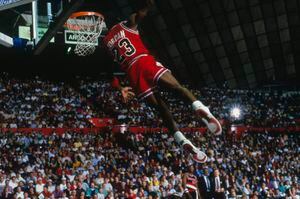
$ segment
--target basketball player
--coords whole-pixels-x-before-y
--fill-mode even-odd
[[[168,107],[161,97],[157,90],[158,87],[164,87],[170,89],[190,102],[194,111],[203,121],[211,132],[219,135],[222,131],[221,126],[217,119],[212,115],[208,108],[204,105],[187,89],[180,84],[174,77],[168,69],[164,67],[161,63],[157,62],[153,56],[149,54],[149,52],[142,42],[138,30],[138,25],[147,14],[150,8],[153,4],[153,0],[138,0],[138,7],[137,12],[131,15],[127,21],[122,21],[111,28],[103,40],[105,48],[108,50],[109,54],[113,56],[115,62],[117,62],[126,73],[130,83],[131,87],[121,87],[117,78],[114,78],[112,85],[120,91],[125,102],[126,102],[133,98],[136,94],[139,99],[145,99],[149,104],[157,109],[161,116],[165,125],[170,133],[174,136],[176,141],[187,151],[191,154],[194,161],[201,163],[206,162],[207,158],[206,154],[193,145],[180,131],[170,112]]]
[[[183,181],[183,186],[186,190],[184,196],[186,198],[196,199],[200,198],[198,186],[198,180],[196,176],[194,174],[195,170],[193,165],[191,165],[188,167],[188,171],[183,174],[182,183]]]

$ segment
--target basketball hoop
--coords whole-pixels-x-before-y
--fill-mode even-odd
[[[76,54],[79,56],[86,56],[92,54],[95,50],[98,43],[98,39],[101,34],[104,27],[105,27],[104,18],[102,14],[95,12],[76,12],[71,15],[65,24],[66,29],[67,29],[73,32],[74,36],[76,39],[76,46],[74,52]]]

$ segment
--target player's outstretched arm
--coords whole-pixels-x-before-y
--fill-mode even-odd
[[[113,77],[112,81],[111,82],[111,86],[116,89],[120,91],[124,102],[126,103],[128,102],[135,97],[135,95],[133,91],[131,90],[134,90],[130,87],[122,87],[119,82],[119,79],[117,77]]]
[[[111,82],[111,84],[112,88],[117,89],[119,91],[121,91],[123,87],[121,86],[118,78],[114,76],[113,75]]]
[[[128,27],[134,30],[137,30],[137,27],[140,22],[147,16],[149,10],[154,4],[154,0],[139,0],[137,1],[141,1],[142,6],[137,10],[137,12],[132,14],[129,18],[128,23]]]
[[[132,88],[130,87],[122,87],[121,92],[123,99],[124,102],[126,103],[133,99],[135,96],[135,95]]]

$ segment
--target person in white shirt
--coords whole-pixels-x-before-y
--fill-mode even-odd
[[[99,172],[97,178],[95,179],[95,183],[98,185],[102,185],[104,182],[104,178],[102,177],[102,173]]]
[[[168,196],[172,195],[176,193],[176,190],[174,188],[172,184],[168,184],[167,193]]]
[[[64,176],[62,179],[62,183],[58,186],[60,186],[60,190],[62,190],[63,191],[67,189],[67,186],[66,179]]]
[[[9,186],[13,187],[11,188],[14,189],[18,186],[18,181],[17,183],[16,177],[17,176],[13,175],[11,180],[9,182]]]
[[[205,168],[204,172],[204,176],[203,174],[199,179],[199,185],[201,186],[199,186],[201,194],[202,197],[205,198],[211,198],[212,196],[212,185],[211,180],[209,176],[209,172],[208,168]]]
[[[103,188],[108,192],[112,192],[113,190],[112,184],[110,183],[108,178],[105,178],[105,183],[104,181]]]
[[[5,182],[6,180],[4,177],[4,175],[0,175],[0,194],[1,194],[5,186]]]
[[[47,186],[48,186],[48,190],[51,194],[52,193],[55,191],[55,184],[54,186],[51,179],[48,179]]]
[[[242,188],[242,190],[243,194],[247,196],[248,199],[252,193],[252,191],[250,187],[249,183],[246,183]]]
[[[44,185],[42,181],[42,178],[38,178],[37,183],[35,187],[35,189],[36,193],[41,194],[39,193],[43,192]]]
[[[167,188],[169,184],[168,180],[167,180],[165,175],[164,174],[161,178],[160,183],[164,188]]]
[[[31,199],[29,196],[29,195],[26,191],[24,194],[24,199]]]
[[[25,179],[19,174],[21,173],[17,173],[16,175],[16,179],[18,183],[19,182],[21,181],[25,183]]]
[[[218,169],[215,169],[214,171],[214,175],[212,179],[212,183],[213,197],[216,199],[225,199],[225,196],[222,179],[220,177],[220,173]]]
[[[72,168],[71,173],[72,174],[68,174],[66,175],[71,183],[72,182],[73,182],[76,176],[74,171]]]
[[[21,188],[22,187],[17,187],[16,198],[17,198],[20,199],[18,198],[24,199],[24,193]]]
[[[104,195],[103,190],[104,189],[100,188],[98,193],[97,194],[97,198],[100,199],[105,199],[105,193]]]
[[[63,196],[59,199],[70,199],[67,197],[67,193],[65,192],[63,192]]]

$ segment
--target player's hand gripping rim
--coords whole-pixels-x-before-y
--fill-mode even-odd
[[[131,87],[123,87],[121,90],[121,92],[123,99],[124,102],[127,103],[135,97],[135,96],[134,92],[133,92]]]

